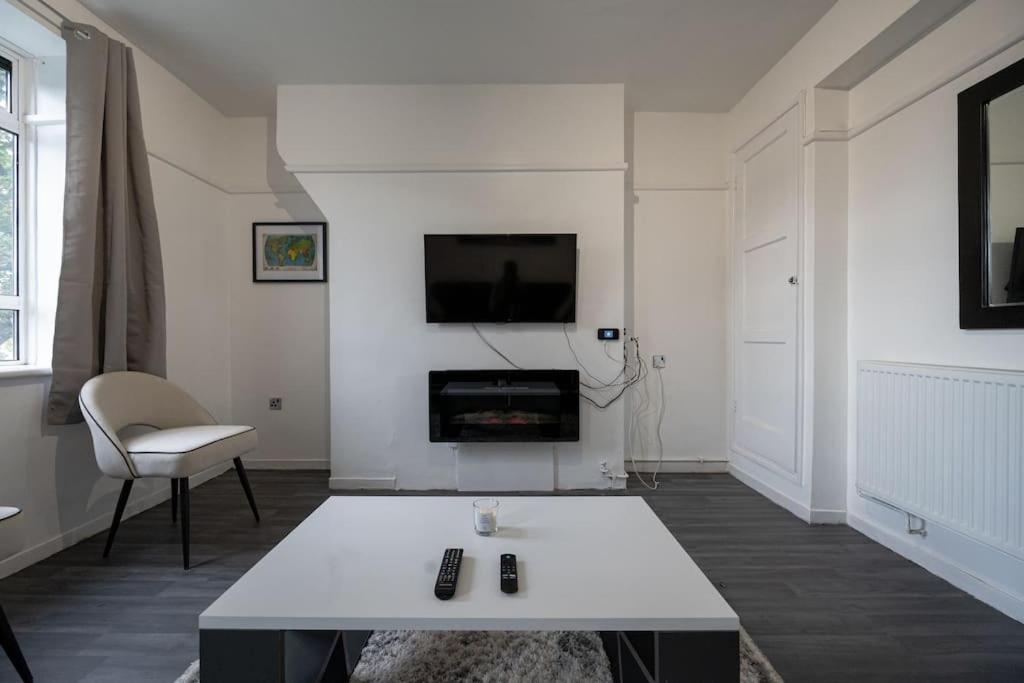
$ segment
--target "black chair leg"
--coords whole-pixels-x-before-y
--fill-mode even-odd
[[[178,480],[179,493],[181,512],[181,521],[183,564],[185,570],[190,569],[190,492],[187,478],[182,478]]]
[[[178,479],[171,479],[171,504],[172,522],[177,522],[178,500]]]
[[[124,481],[116,506],[114,516],[108,535],[103,555],[104,559],[108,557],[126,505],[134,480],[129,479]]]
[[[30,683],[33,679],[32,675],[2,608],[0,606],[0,644],[24,683]]]
[[[233,462],[241,484],[255,518],[258,523],[260,522],[260,517],[246,472],[244,466],[240,457],[235,457]]]

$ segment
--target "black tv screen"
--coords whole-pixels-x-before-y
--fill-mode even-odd
[[[576,234],[514,234],[510,235],[424,235],[427,322],[575,322],[576,278]]]

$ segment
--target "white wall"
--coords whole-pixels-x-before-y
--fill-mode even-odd
[[[841,141],[819,140],[805,146],[805,266],[803,274],[804,294],[810,298],[804,309],[812,314],[804,339],[805,366],[812,368],[812,378],[804,385],[808,391],[810,429],[804,431],[804,438],[809,440],[810,521],[829,523],[844,522],[846,506],[847,410],[842,398],[847,392],[847,319],[848,145]]]
[[[985,0],[976,3],[850,92],[853,129],[899,106],[936,83],[942,86],[853,138],[849,144],[849,426],[849,523],[1017,617],[1024,620],[1023,562],[931,523],[927,538],[907,537],[904,517],[858,497],[855,490],[856,361],[882,360],[1024,370],[1024,331],[960,331],[958,321],[957,92],[1024,56],[1024,46],[1020,42],[956,79],[941,85],[989,51],[1024,38],[1024,5],[1014,0]]]
[[[328,285],[321,283],[252,283],[252,222],[257,221],[323,221],[320,211],[304,192],[271,193],[230,195],[225,226],[226,251],[230,264],[230,319],[232,419],[238,423],[256,426],[261,443],[257,452],[246,458],[250,468],[329,468],[329,414],[327,332],[328,310]],[[268,411],[269,397],[282,397],[282,411]],[[337,272],[334,262],[330,270]]]
[[[653,353],[667,356],[667,367],[659,374],[653,371],[645,388],[631,395],[627,410],[640,409],[642,393],[651,396],[652,401],[639,417],[626,453],[638,462],[656,460],[659,455],[656,436],[660,378],[665,384],[665,410],[661,433],[667,467],[684,463],[725,463],[728,454],[725,439],[726,391],[726,243],[727,195],[724,115],[681,113],[637,113],[634,120],[634,190],[636,194],[633,260],[635,331],[648,364]]]
[[[369,86],[284,86],[279,88],[277,141],[279,149],[292,169],[324,166],[365,170],[424,168],[515,168],[623,168],[623,119],[622,86],[569,85]],[[318,114],[315,132],[289,123],[311,112],[332,112],[338,117],[329,122]],[[370,131],[388,131],[386,136],[373,136]]]
[[[226,239],[225,224],[247,212],[230,204],[224,178],[233,175],[240,179],[233,185],[268,192],[266,188],[252,188],[251,177],[275,177],[273,155],[266,153],[266,124],[239,123],[242,132],[158,64],[136,48],[141,100],[163,250],[168,316],[168,375],[198,398],[221,421],[232,422],[232,350],[229,336],[230,292],[240,275],[228,253],[238,242]],[[0,502],[23,508],[24,514],[0,529],[0,576],[6,575],[108,527],[120,483],[103,477],[96,467],[85,425],[50,427],[43,425],[48,376],[15,377],[0,377],[0,429],[7,445],[0,460]],[[43,161],[38,234],[41,256],[59,254],[61,190],[53,178],[60,175],[61,158],[47,152]],[[52,318],[58,260],[42,258],[37,303],[40,315]],[[167,483],[145,481],[135,487],[127,514],[133,514],[169,496]],[[54,4],[71,17],[97,26],[115,38],[122,38],[73,0],[54,0]],[[246,174],[225,163],[230,147],[243,142],[246,149],[257,150],[246,157]],[[51,126],[39,130],[39,141],[48,150],[58,143],[62,127]],[[250,213],[261,218],[282,216],[282,210],[268,205],[266,217],[258,200],[239,199],[239,207],[250,201]],[[42,81],[51,82],[62,69],[59,59],[51,59],[39,69]],[[311,338],[324,327],[322,308],[314,300]],[[249,380],[258,384],[261,369],[242,353],[242,365],[251,375]],[[295,337],[293,331],[267,333],[266,339]],[[49,340],[44,340],[39,361],[47,361]],[[273,435],[267,441],[272,448],[278,443]],[[262,157],[258,166],[251,160]]]
[[[864,59],[878,47],[878,38],[920,4],[918,0],[841,0],[728,112],[727,148],[734,153],[796,105],[800,116],[803,154],[799,168],[801,216],[799,290],[800,348],[798,453],[800,477],[792,482],[763,468],[740,471],[734,462],[735,475],[807,521],[838,522],[845,517],[846,402],[835,397],[846,393],[846,161],[846,134],[849,104],[845,93],[815,88],[837,70],[865,70]],[[920,12],[914,21],[932,21],[937,10]],[[729,402],[734,398],[730,377]]]
[[[232,413],[230,388],[231,366],[228,331],[228,272],[223,262],[227,247],[222,227],[225,219],[225,206],[221,192],[155,159],[151,164],[164,267],[167,308],[167,333],[168,378],[185,388],[221,421],[229,421]]]
[[[604,459],[613,470],[622,472],[624,427],[621,401],[602,413],[582,404],[580,443],[499,445],[463,444],[456,459],[446,445],[428,443],[427,372],[432,369],[499,368],[504,365],[466,325],[428,325],[423,318],[423,233],[576,232],[579,236],[579,282],[577,324],[568,327],[583,362],[598,375],[616,373],[596,337],[596,328],[623,326],[623,99],[621,86],[519,86],[353,87],[285,86],[279,90],[278,136],[280,152],[290,167],[300,164],[299,179],[331,224],[330,336],[332,485],[339,487],[381,485],[403,488],[569,488],[606,486],[598,465]],[[482,330],[517,363],[529,367],[574,367],[561,325],[483,325]],[[452,133],[451,120],[472,133],[455,154],[434,140]],[[575,125],[571,112],[586,113],[591,125]],[[423,102],[432,115],[407,115]],[[502,134],[503,124],[527,119],[531,126],[512,125]],[[379,153],[371,141],[383,141]],[[391,144],[397,136],[405,146]]]
[[[839,0],[802,39],[751,88],[729,113],[729,150],[735,150],[800,100],[801,92],[808,92],[921,0]]]
[[[818,508],[830,522],[842,515],[852,525],[1019,619],[1024,615],[1020,592],[1021,562],[931,523],[927,538],[907,537],[904,516],[858,497],[856,490],[856,363],[862,359],[1019,369],[1024,365],[1020,331],[962,332],[958,324],[956,93],[1024,55],[1024,6],[1014,0],[979,0],[931,32],[846,93],[815,88],[834,72],[849,67],[857,55],[918,2],[850,2],[842,0],[730,111],[730,145],[738,146],[769,124],[785,108],[797,102],[803,115],[803,206],[806,226],[802,245],[804,438],[807,473],[800,496],[810,501],[809,520]],[[800,508],[762,477],[749,482],[790,510]]]

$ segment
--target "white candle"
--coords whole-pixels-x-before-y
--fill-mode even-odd
[[[481,499],[474,502],[474,525],[477,533],[483,535],[491,535],[497,532],[497,515],[498,501],[494,499]]]

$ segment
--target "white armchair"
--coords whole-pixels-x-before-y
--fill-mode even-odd
[[[13,631],[1,606],[0,609],[0,646],[7,655],[23,683],[29,683],[33,682],[33,677]],[[0,522],[13,518],[22,512],[17,508],[0,506]]]
[[[112,372],[93,377],[82,388],[79,399],[83,414],[91,432],[97,462],[102,472],[112,477],[124,480],[103,555],[108,556],[135,478],[149,477],[170,478],[172,490],[172,518],[176,521],[178,504],[180,499],[183,561],[185,569],[189,569],[189,476],[232,459],[255,519],[259,522],[259,513],[240,457],[257,446],[256,430],[249,426],[219,425],[205,409],[181,388],[162,378],[138,372]],[[125,433],[129,427],[149,428]]]

